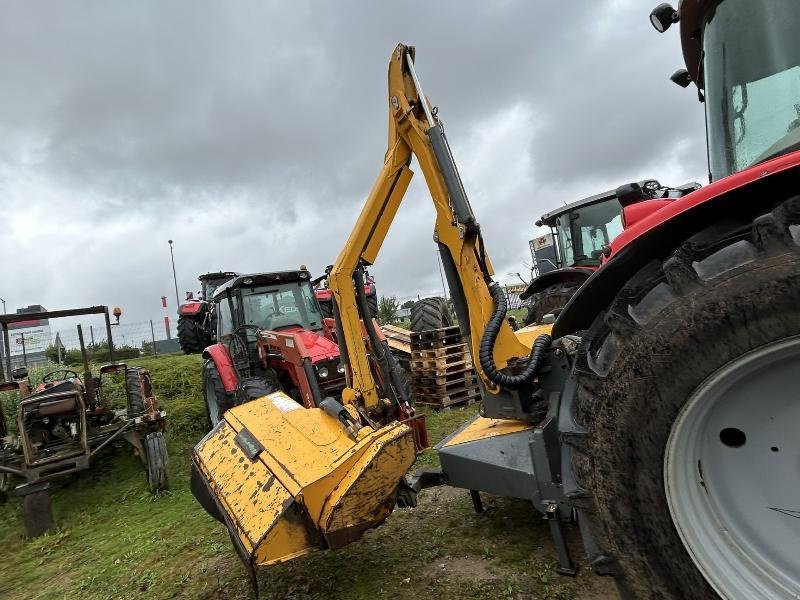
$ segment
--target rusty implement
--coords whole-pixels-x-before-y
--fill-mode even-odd
[[[396,421],[378,429],[363,427],[355,431],[344,426],[343,422],[318,408],[306,409],[282,392],[276,392],[228,410],[221,421],[196,447],[193,454],[192,491],[207,511],[227,526],[235,547],[253,577],[254,567],[273,564],[293,558],[316,548],[338,548],[359,538],[364,531],[382,523],[394,509],[401,481],[416,457],[412,429]]]

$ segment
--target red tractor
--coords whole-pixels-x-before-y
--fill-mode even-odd
[[[534,224],[538,227],[548,226],[552,231],[531,241],[535,277],[520,296],[521,300],[528,301],[528,311],[524,324],[542,323],[544,316],[562,308],[577,290],[601,265],[604,250],[623,229],[622,207],[651,200],[666,200],[678,198],[702,187],[697,183],[690,183],[675,188],[663,186],[656,180],[647,180],[624,185],[618,188],[568,204],[545,214]],[[653,204],[645,204],[638,209],[645,212],[652,210]]]
[[[345,375],[338,347],[334,320],[323,315],[308,270],[238,275],[217,289],[211,301],[217,320],[216,342],[204,349],[204,393],[210,424],[215,426],[224,411],[235,405],[281,390],[306,408],[317,407],[325,397],[339,398],[345,385]],[[396,367],[396,362],[390,354],[387,358]]]
[[[200,353],[204,348],[212,343],[216,326],[215,317],[210,300],[217,288],[237,275],[237,272],[212,272],[197,277],[202,287],[196,299],[192,292],[187,292],[186,302],[178,307],[178,324],[177,329],[179,342],[182,350],[187,354]]]
[[[587,546],[595,571],[615,575],[625,598],[672,600],[713,598],[782,600],[800,597],[800,471],[799,409],[797,376],[800,365],[800,168],[800,4],[795,0],[683,0],[677,9],[662,3],[649,16],[658,32],[678,22],[685,66],[670,78],[684,88],[693,83],[705,110],[710,184],[675,201],[624,206],[625,230],[610,243],[601,268],[584,283],[555,321],[553,339],[575,333],[581,336],[570,385],[564,388],[558,437],[566,443],[564,487],[588,536]]]
[[[333,312],[332,293],[327,284],[327,277],[331,267],[329,265],[324,276],[316,278],[313,282],[315,293],[321,309],[322,313],[325,318],[333,318]],[[365,270],[365,284],[364,288],[370,312],[373,319],[378,317],[378,301],[377,292],[374,278]]]

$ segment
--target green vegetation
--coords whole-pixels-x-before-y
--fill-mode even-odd
[[[147,492],[143,467],[123,443],[110,451],[87,473],[57,481],[53,501],[59,531],[30,541],[23,538],[19,500],[13,499],[0,507],[0,598],[83,599],[252,598],[248,579],[232,548],[226,530],[204,512],[190,493],[188,478],[191,449],[205,432],[205,414],[200,393],[201,358],[196,355],[133,360],[128,364],[149,367],[161,405],[168,413],[167,441],[170,449],[171,491],[153,496]],[[385,524],[342,550],[314,553],[260,572],[261,599],[328,599],[416,598],[425,593],[437,598],[531,598],[557,600],[613,598],[609,583],[587,574],[573,580],[554,576],[554,555],[545,521],[524,501],[485,497],[486,514],[474,514],[467,491],[445,488],[422,491],[417,509],[397,509]],[[426,414],[432,444],[476,414],[476,405]],[[418,462],[427,466],[436,462],[435,452],[428,450]]]
[[[109,346],[107,341],[86,345],[88,357],[91,363],[105,363],[110,362]],[[114,350],[115,359],[119,361],[139,357],[142,351],[138,348],[126,345],[117,346],[115,343]],[[61,354],[61,361],[62,365],[77,366],[82,365],[82,355],[79,348],[66,350],[62,349]],[[50,345],[45,351],[46,358],[54,364],[59,362],[59,355],[58,348],[54,345]]]
[[[400,306],[397,298],[393,296],[391,297],[382,296],[379,300],[378,305],[378,312],[377,317],[380,324],[393,324],[397,319],[396,314]]]

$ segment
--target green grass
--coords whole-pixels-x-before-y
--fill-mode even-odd
[[[122,444],[102,457],[89,472],[58,481],[52,498],[58,531],[29,541],[22,534],[19,500],[13,498],[0,507],[0,598],[41,599],[252,598],[246,574],[234,552],[225,529],[203,511],[187,489],[191,449],[204,433],[205,419],[200,390],[200,357],[173,356],[129,361],[150,368],[161,405],[168,413],[167,440],[170,453],[171,491],[154,496],[147,493],[143,465]],[[486,496],[486,514],[475,515],[466,491],[446,487],[422,491],[417,509],[397,509],[385,524],[342,550],[317,552],[259,572],[262,599],[324,599],[416,598],[425,593],[437,598],[535,598],[541,599],[606,598],[607,584],[588,576],[568,580],[553,575],[554,559],[546,525],[526,502]],[[477,406],[426,413],[432,444],[476,414]],[[423,466],[437,463],[435,454],[429,450],[417,461]]]

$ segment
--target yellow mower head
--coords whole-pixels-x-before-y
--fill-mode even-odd
[[[358,426],[347,410],[334,401],[324,409],[306,409],[281,391],[230,409],[221,421],[196,447],[193,454],[192,491],[207,511],[227,526],[235,547],[253,578],[255,566],[269,565],[293,558],[316,548],[338,548],[360,537],[363,531],[381,524],[394,509],[401,480],[416,458],[412,429],[396,421],[378,429]]]

